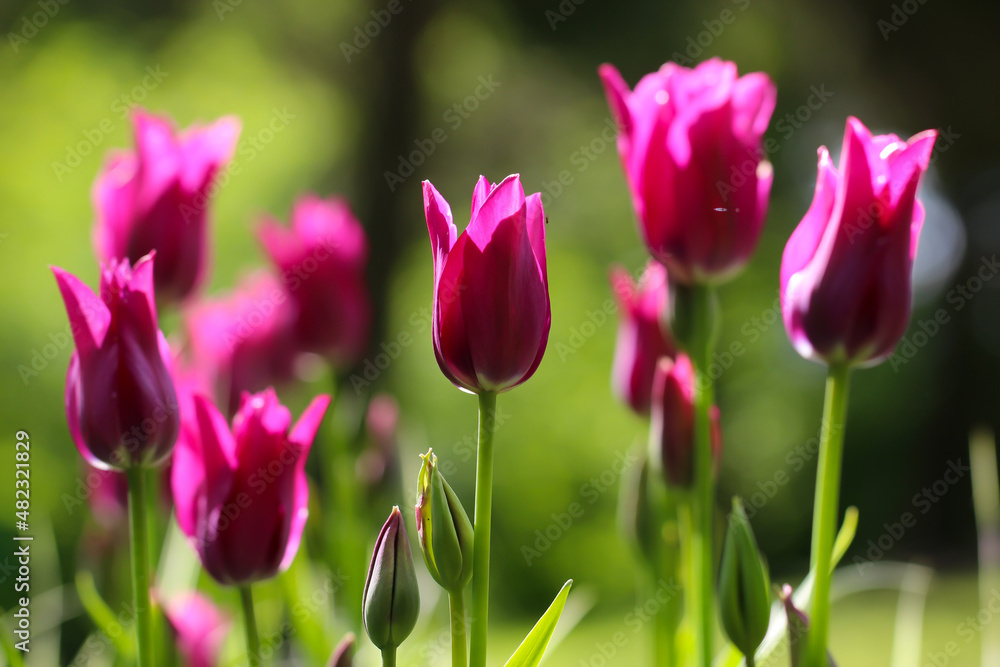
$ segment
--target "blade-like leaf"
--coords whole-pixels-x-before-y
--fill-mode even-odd
[[[565,605],[573,582],[569,580],[564,585],[554,600],[522,642],[516,651],[506,663],[504,667],[537,667],[541,660]]]
[[[857,507],[851,506],[846,509],[844,520],[840,530],[837,535],[833,548],[831,562],[831,571],[833,571],[846,553],[854,539],[858,525],[859,515]]]
[[[134,636],[132,632],[114,632],[110,630],[119,624],[115,614],[99,594],[93,576],[90,572],[82,570],[77,572],[76,579],[76,587],[79,598],[88,614],[98,629],[111,640],[119,654],[129,660],[134,659],[135,653]]]

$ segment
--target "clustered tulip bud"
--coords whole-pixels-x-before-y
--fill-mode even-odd
[[[547,344],[551,320],[546,267],[545,218],[539,192],[525,197],[519,175],[511,175],[495,186],[482,176],[473,191],[471,223],[459,236],[449,205],[428,180],[423,183],[425,215],[433,251],[434,283],[432,336],[436,358],[444,374],[458,387],[474,393],[505,391],[525,381],[535,372]]]
[[[334,650],[327,664],[327,667],[353,667],[353,656],[355,649],[356,638],[353,632],[348,632],[338,644]]]
[[[169,601],[165,606],[164,613],[179,654],[187,667],[215,667],[220,664],[221,651],[231,625],[230,619],[207,598],[197,593],[190,593]]]
[[[232,158],[240,130],[240,122],[232,117],[223,118],[206,127],[193,126],[178,135],[169,121],[139,110],[132,115],[136,148],[134,152],[121,151],[110,155],[94,185],[92,196],[97,215],[94,237],[97,254],[105,262],[123,258],[134,261],[154,250],[158,253],[154,278],[158,297],[164,300],[181,301],[194,291],[202,280],[207,257],[207,221],[211,190],[218,172]]]
[[[473,559],[473,527],[457,495],[440,473],[433,450],[429,450],[426,455],[422,455],[423,463],[419,473],[417,499],[415,511],[419,542],[428,570],[437,583],[450,593],[460,595],[471,579]]]
[[[719,283],[745,267],[761,236],[772,179],[771,167],[760,144],[775,106],[776,90],[770,79],[761,72],[738,77],[736,64],[712,58],[689,70],[672,62],[645,76],[631,92],[619,72],[611,65],[602,65],[599,71],[610,106],[619,124],[618,148],[644,239],[652,255],[666,266],[673,281],[685,284]]]
[[[370,564],[363,595],[363,615],[365,628],[373,644],[382,651],[394,651],[409,635],[415,626],[419,611],[419,593],[417,579],[405,525],[398,507],[393,507],[389,517],[380,531]]]
[[[720,569],[719,592],[722,625],[731,642],[745,655],[752,656],[763,641],[768,629],[770,614],[770,581],[767,567],[762,558],[742,503],[738,498],[734,498]]]
[[[695,375],[691,361],[685,354],[679,354],[674,360],[665,357],[659,361],[653,381],[650,439],[650,461],[654,470],[663,474],[669,486],[679,489],[687,489],[692,485],[694,478],[694,437],[695,415],[694,405]],[[722,447],[718,406],[710,408],[710,435],[714,464],[717,469]]]
[[[323,199],[306,195],[295,203],[290,230],[271,218],[266,219],[259,229],[260,241],[281,275],[290,300],[296,307],[295,332],[300,349],[322,355],[339,367],[349,366],[363,354],[367,346],[372,314],[364,273],[367,256],[367,240],[362,227],[351,211],[346,201],[337,198]]]
[[[793,597],[793,588],[786,583],[782,588],[779,597],[786,612],[790,653],[790,659],[791,667],[803,667],[806,663],[806,655],[808,643],[809,619],[807,615],[794,604]],[[837,667],[833,657],[828,650],[827,655],[827,667]]]
[[[76,347],[68,368],[65,397],[67,420],[71,435],[80,452],[89,463],[103,469],[158,465],[170,455],[178,436],[180,419],[177,396],[169,370],[170,350],[158,325],[153,283],[154,257],[151,253],[130,268],[128,260],[114,261],[102,266],[100,281],[100,297],[75,276],[59,268],[52,268],[66,308]]]
[[[663,357],[673,357],[676,351],[672,341],[665,330],[668,304],[667,270],[658,262],[650,260],[637,284],[623,268],[617,266],[612,270],[610,280],[621,313],[617,336],[613,365],[612,382],[615,393],[636,412],[644,415],[649,413],[654,372],[659,359]]]
[[[293,428],[290,410],[280,404],[273,388],[255,395],[244,394],[231,428],[213,403],[202,395],[193,396],[194,414],[184,419],[194,419],[196,437],[183,439],[175,454],[171,480],[178,522],[183,532],[189,537],[207,572],[222,584],[244,585],[272,577],[289,567],[297,552],[308,515],[309,490],[305,470],[306,459],[331,398],[324,394],[313,399]]]
[[[908,326],[911,306],[911,274],[925,211],[915,195],[922,175],[928,168],[936,134],[933,130],[922,132],[905,142],[894,134],[873,136],[856,117],[847,120],[839,171],[833,164],[825,146],[819,150],[819,170],[813,204],[789,239],[782,258],[780,279],[783,320],[793,345],[802,356],[827,363],[876,364],[889,357]]]

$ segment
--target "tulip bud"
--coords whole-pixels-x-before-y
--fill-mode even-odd
[[[653,382],[650,442],[650,463],[654,471],[663,474],[668,485],[674,488],[685,489],[690,487],[694,478],[694,402],[695,376],[690,359],[682,353],[674,360],[664,358],[659,361]],[[718,408],[713,405],[710,411],[711,429],[710,435],[714,462],[717,469],[722,447]]]
[[[183,659],[183,664],[189,667],[215,667],[221,663],[221,653],[225,638],[229,633],[231,623],[229,617],[216,607],[208,598],[196,593],[189,593],[172,600],[164,606],[164,615],[169,625],[170,632],[178,652]]]
[[[355,649],[356,639],[354,633],[349,632],[339,643],[335,649],[328,662],[326,667],[353,667],[353,656]]]
[[[409,635],[415,626],[419,611],[419,593],[415,569],[404,523],[398,507],[393,508],[378,537],[371,561],[363,594],[363,615],[365,628],[373,644],[381,650],[395,650]]]
[[[457,495],[441,474],[437,465],[437,458],[430,449],[427,454],[421,456],[423,463],[419,473],[417,502],[415,510],[419,541],[427,568],[437,583],[450,593],[460,595],[471,579],[473,558],[473,527]]]
[[[805,664],[808,641],[809,619],[806,614],[795,606],[792,596],[794,591],[790,585],[786,584],[782,588],[779,597],[786,611],[790,651],[790,659],[791,667],[801,667]],[[837,667],[832,656],[828,651],[827,656],[827,667]]]
[[[719,586],[720,608],[723,628],[732,643],[746,656],[752,656],[765,637],[770,620],[770,582],[767,568],[760,555],[756,541],[741,501],[734,497],[721,565]]]

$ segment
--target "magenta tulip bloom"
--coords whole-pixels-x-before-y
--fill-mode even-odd
[[[527,380],[535,371],[543,356],[550,328],[551,314],[547,281],[544,213],[539,193],[525,197],[519,175],[513,175],[494,185],[481,176],[473,192],[471,222],[459,236],[448,204],[429,181],[423,183],[425,215],[431,241],[434,265],[433,340],[436,357],[444,374],[458,387],[474,393],[505,391]]]
[[[772,178],[771,164],[764,159],[761,141],[775,106],[776,90],[770,79],[761,72],[738,77],[736,64],[714,58],[690,69],[668,62],[658,71],[644,76],[632,92],[613,65],[602,65],[599,70],[610,106],[619,124],[618,147],[644,239],[652,255],[667,266],[672,280],[686,284],[723,282],[744,267],[755,249],[762,232]]]
[[[207,254],[207,214],[216,174],[233,156],[240,129],[240,122],[232,117],[223,118],[206,127],[194,126],[177,135],[171,122],[140,110],[132,115],[136,150],[111,153],[94,185],[92,195],[96,213],[94,237],[97,254],[103,261],[124,258],[134,261],[153,250],[157,252],[154,281],[158,298],[176,302],[187,297],[201,283]]]
[[[637,285],[623,268],[617,267],[612,270],[610,281],[621,313],[617,336],[612,375],[612,383],[615,393],[638,414],[649,414],[653,377],[658,361],[664,357],[673,357],[676,352],[675,346],[665,330],[668,302],[667,274],[665,268],[657,262],[650,260]]]
[[[305,473],[306,459],[330,400],[326,394],[316,397],[293,428],[289,410],[280,404],[273,389],[256,394],[244,394],[231,428],[211,401],[200,394],[193,397],[199,436],[194,441],[182,440],[175,454],[172,483],[178,523],[195,547],[206,570],[221,584],[243,585],[272,577],[288,567],[297,552],[308,513],[308,484]]]
[[[792,344],[802,356],[828,363],[875,364],[889,357],[908,325],[911,306],[911,273],[925,210],[915,195],[921,176],[927,170],[937,132],[930,129],[904,141],[895,135],[872,135],[858,119],[851,117],[847,122],[839,170],[834,167],[826,147],[820,148],[817,184],[812,205],[790,238],[784,250],[780,278],[783,319]]]
[[[221,651],[231,625],[230,619],[207,598],[201,594],[191,593],[172,600],[165,605],[164,613],[184,667],[217,667],[220,663]]]
[[[358,360],[366,349],[372,316],[372,310],[364,275],[367,252],[367,241],[363,229],[344,200],[333,198],[326,200],[307,195],[295,204],[290,230],[271,218],[265,220],[259,231],[259,238],[281,275],[292,300],[297,307],[296,332],[300,348],[326,357],[337,366],[346,367]]]
[[[140,259],[132,268],[126,260],[102,266],[100,281],[100,297],[75,276],[59,268],[52,268],[67,311],[76,347],[67,372],[65,403],[70,433],[80,452],[89,463],[101,469],[157,465],[170,454],[177,439],[180,420],[177,397],[169,369],[170,350],[158,326],[153,284],[154,261],[152,255]]]
[[[694,400],[695,378],[690,358],[680,353],[675,359],[663,358],[658,363],[653,381],[651,419],[651,460],[662,472],[669,485],[678,488],[690,488],[694,478]],[[713,405],[710,411],[711,429],[711,442],[714,460],[717,468],[722,448],[719,409]]]
[[[271,274],[260,272],[242,280],[235,290],[220,298],[196,302],[185,313],[185,326],[190,340],[192,365],[214,387],[219,405],[224,406],[230,416],[236,412],[243,392],[258,392],[269,386],[286,382],[293,377],[295,359],[298,353],[294,332],[295,308],[284,286]]]

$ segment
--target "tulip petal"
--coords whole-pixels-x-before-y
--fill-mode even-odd
[[[107,306],[88,286],[75,276],[58,267],[51,267],[64,302],[77,351],[82,356],[87,357],[102,345],[111,322],[111,314]]]
[[[525,215],[525,197],[519,174],[514,174],[507,177],[491,191],[468,226],[465,232],[480,250],[485,250],[492,238],[495,231],[502,221],[515,217],[520,218]]]
[[[475,390],[477,380],[468,339],[463,304],[462,295],[468,288],[468,279],[464,271],[465,265],[466,247],[474,245],[467,234],[462,234],[445,260],[443,270],[435,287],[434,306],[434,319],[432,329],[435,355],[442,372],[454,383],[471,391]]]
[[[732,127],[734,132],[747,145],[754,146],[766,132],[775,107],[777,94],[775,85],[767,75],[760,72],[753,72],[739,78],[733,85],[733,97],[732,101],[733,117]]]
[[[607,100],[619,129],[618,138],[619,149],[623,159],[627,159],[629,140],[632,130],[632,120],[628,102],[630,91],[626,83],[617,68],[610,64],[602,64],[597,70],[603,86]]]
[[[527,217],[526,222],[531,246],[539,272],[547,291],[548,287],[547,278],[547,267],[545,237],[546,221],[540,193],[534,193],[526,198],[526,211]]]
[[[447,201],[443,198],[430,181],[423,181],[424,206],[425,216],[432,247],[435,286],[444,268],[444,258],[449,254],[456,242],[458,234],[453,219],[451,209]]]
[[[491,191],[493,186],[485,176],[481,175],[474,189],[472,197],[470,221],[475,218],[479,210]]]
[[[818,175],[812,203],[799,225],[795,228],[784,249],[781,266],[780,281],[783,299],[789,289],[793,288],[792,282],[793,276],[803,269],[813,258],[830,220],[836,198],[840,176],[832,162],[827,147],[820,147],[819,153]]]
[[[226,116],[205,127],[194,126],[185,131],[178,140],[180,157],[179,176],[182,188],[189,193],[196,193],[207,187],[222,164],[226,163],[233,157],[241,130],[241,123],[236,116]]]
[[[288,436],[288,441],[297,444],[307,453],[310,449],[326,412],[331,401],[331,395],[317,395],[310,403],[300,417]]]
[[[106,262],[127,256],[127,241],[135,197],[137,162],[135,155],[130,152],[121,151],[111,153],[106,160],[92,188],[91,197],[98,221],[93,229],[93,240],[96,252],[101,261]]]

